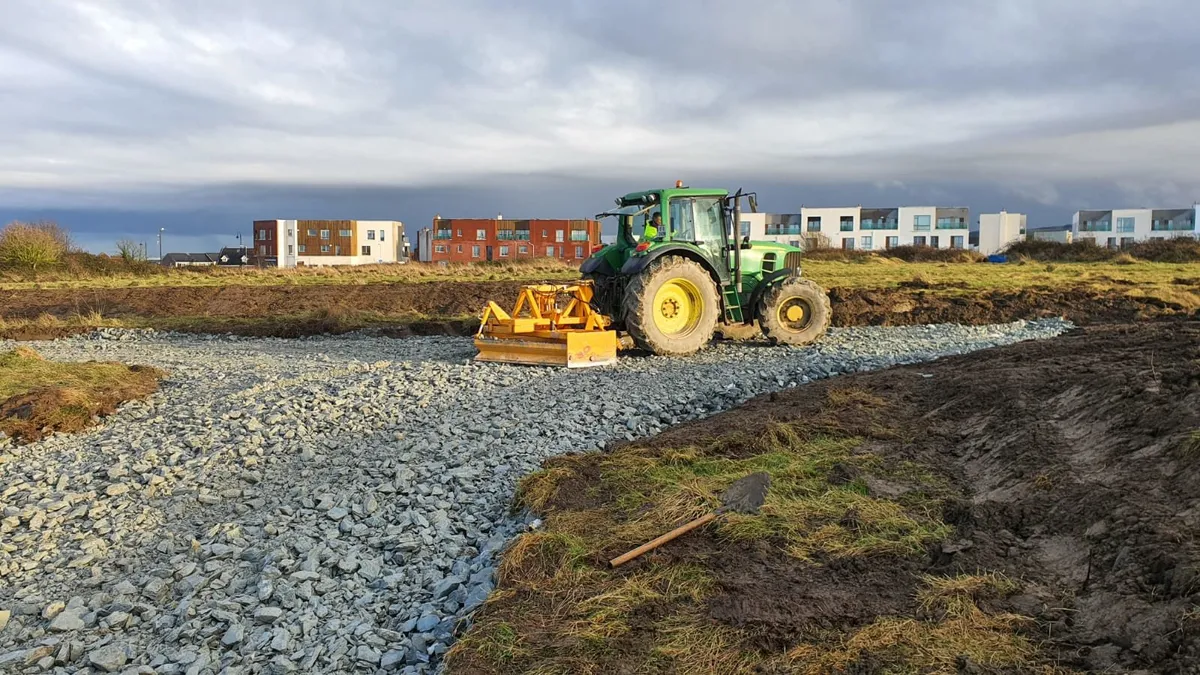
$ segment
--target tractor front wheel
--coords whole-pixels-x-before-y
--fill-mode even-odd
[[[823,335],[829,326],[832,313],[829,298],[819,285],[808,279],[792,276],[770,287],[761,297],[757,310],[758,322],[764,336],[773,343],[800,345],[809,344]]]
[[[639,275],[630,282],[624,294],[624,308],[625,326],[637,346],[655,354],[683,356],[696,352],[711,340],[720,315],[720,307],[715,284],[705,269],[692,260],[677,256],[668,256],[654,261]]]

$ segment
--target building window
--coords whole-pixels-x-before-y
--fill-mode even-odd
[[[586,230],[572,230],[570,237],[571,241],[588,241],[588,236]]]
[[[463,251],[463,245],[459,244],[461,245],[457,245],[457,251],[458,253],[462,253]]]
[[[966,219],[954,217],[939,217],[937,220],[937,229],[966,229],[965,220]]]
[[[477,229],[476,234],[476,240],[486,240],[486,229]]]
[[[556,230],[555,239],[556,242],[563,242],[565,234],[563,230]]]
[[[321,245],[320,248],[320,252],[323,253],[327,253],[331,250],[330,249],[329,245]]]
[[[894,248],[899,246],[899,236],[887,236],[885,242],[886,248]]]
[[[528,246],[524,245],[520,245],[522,246],[519,246],[519,253],[522,254],[527,254],[528,252]]]
[[[384,240],[385,242],[385,230],[380,230],[379,233],[379,241],[383,242]]]
[[[575,246],[575,257],[580,259],[583,255],[583,247],[581,246]]]
[[[845,250],[854,250],[855,247],[854,244],[855,243],[853,238],[842,238],[842,248]]]
[[[290,256],[294,254],[294,247],[292,244],[288,244],[287,248],[287,252]]]
[[[505,245],[499,247],[499,257],[509,257],[509,246]]]
[[[306,233],[308,237],[313,237],[317,236],[317,230],[313,229],[308,229],[307,228]]]
[[[549,257],[554,257],[555,250],[555,246],[549,246],[547,247],[546,248],[546,256]]]
[[[927,246],[927,236],[914,236],[914,246]]]
[[[950,247],[954,249],[960,249],[964,248],[964,237],[960,235],[956,236],[951,236],[951,242]]]
[[[447,247],[445,245],[439,244],[434,247],[435,252],[441,253],[445,253],[447,251]]]
[[[929,231],[931,224],[931,216],[927,214],[923,215],[914,215],[913,220],[913,227],[914,231]]]
[[[300,244],[299,246],[298,244],[298,252],[302,254],[306,252],[306,247],[304,244]]]
[[[854,229],[854,220],[852,216],[842,216],[840,219],[840,231],[845,232],[852,232]],[[853,246],[849,247],[853,249]]]
[[[872,250],[873,244],[873,236],[861,236],[861,248],[864,250]]]
[[[335,255],[341,255],[341,249],[340,245],[335,245],[334,247],[334,251]]]
[[[821,216],[816,216],[814,217],[807,217],[807,232],[821,232]]]
[[[751,225],[750,221],[739,221],[740,231],[742,237],[746,237],[750,236]]]
[[[267,249],[266,245],[260,245],[259,248],[259,254],[263,256],[267,255]]]
[[[320,238],[324,240],[326,240],[330,239],[330,230],[321,230],[320,233]]]
[[[931,247],[936,248],[940,248],[940,240],[939,242],[940,237],[936,236],[930,236],[930,243]]]
[[[344,230],[339,230],[339,236],[345,238],[352,237],[352,231],[347,229],[342,229]]]
[[[476,258],[480,257],[480,253],[481,251],[480,246],[476,245],[472,245],[472,258]]]
[[[367,240],[371,241],[375,240],[375,231],[373,230],[368,230],[367,233]]]
[[[789,245],[797,248],[801,248],[801,241],[797,240],[790,240],[788,243]]]
[[[1129,217],[1123,217],[1121,218],[1117,218],[1116,223],[1116,231],[1123,233],[1130,233],[1135,231],[1135,218]]]
[[[1135,237],[1122,237],[1120,240],[1120,247],[1125,248],[1131,246],[1135,243]]]
[[[367,256],[371,255],[371,247],[367,245],[363,245],[361,248],[361,255]]]

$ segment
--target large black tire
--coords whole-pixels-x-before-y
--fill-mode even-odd
[[[790,276],[770,287],[761,297],[757,309],[758,324],[764,336],[773,344],[806,345],[820,338],[827,331],[832,315],[830,301],[823,289],[813,281],[797,276]]]
[[[654,261],[626,287],[623,304],[623,314],[626,328],[638,347],[656,354],[681,356],[695,353],[711,340],[721,313],[715,282],[704,268],[692,260],[678,256],[665,256]]]

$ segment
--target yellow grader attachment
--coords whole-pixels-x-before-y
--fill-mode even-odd
[[[590,304],[594,291],[590,280],[571,284],[544,284],[523,286],[512,312],[507,312],[494,302],[489,301],[483,313],[480,327],[474,340],[477,350],[476,360],[531,365],[554,365],[575,368],[606,365],[616,362],[618,342],[616,332],[608,329],[611,319],[593,310]]]

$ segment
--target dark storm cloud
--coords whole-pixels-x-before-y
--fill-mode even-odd
[[[1194,45],[1200,23],[1194,0],[1118,1],[1031,0],[893,1],[570,0],[458,1],[209,0],[205,2],[6,0],[0,26],[0,203],[29,206],[210,207],[214,199],[241,200],[234,210],[260,212],[268,195],[324,195],[326,206],[344,203],[312,184],[348,196],[364,185],[422,196],[432,187],[450,188],[460,202],[485,211],[514,180],[532,195],[571,194],[590,200],[597,187],[698,177],[780,186],[788,202],[814,191],[832,200],[844,194],[839,186],[901,185],[914,200],[935,194],[975,194],[968,184],[1065,210],[1082,193],[1188,202],[1200,193],[1200,58]],[[405,198],[415,213],[389,216],[424,221],[427,202]]]

